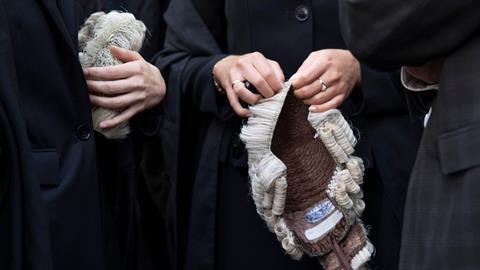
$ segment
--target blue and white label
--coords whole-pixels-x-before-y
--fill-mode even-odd
[[[324,220],[316,226],[312,228],[305,231],[305,236],[307,240],[312,241],[316,241],[317,239],[321,239],[325,237],[329,232],[333,231],[336,225],[340,222],[343,217],[343,214],[337,210],[333,210],[335,211]]]
[[[335,209],[335,207],[330,200],[326,200],[318,204],[310,210],[305,214],[305,220],[310,223],[316,223],[323,220],[324,219],[330,215]]]

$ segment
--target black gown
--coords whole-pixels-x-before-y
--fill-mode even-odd
[[[0,178],[1,186],[7,189],[0,200],[0,268],[22,270],[45,269],[107,269],[109,263],[106,254],[104,203],[104,195],[98,175],[96,145],[92,130],[90,105],[88,93],[76,49],[76,12],[72,1],[65,1],[58,5],[53,1],[37,1],[31,0],[5,1],[1,0],[0,5],[0,72],[1,81],[0,106],[0,131],[3,144],[1,148],[8,165],[5,177]]]
[[[81,19],[76,1],[64,0],[31,0],[5,1],[1,0],[0,5],[0,156],[2,163],[0,175],[0,268],[20,270],[85,269],[157,269],[166,265],[153,267],[151,260],[162,256],[158,249],[147,252],[143,242],[142,227],[145,211],[141,212],[139,208],[141,203],[137,181],[139,175],[138,156],[131,144],[145,142],[138,139],[141,133],[143,138],[158,126],[158,113],[155,109],[138,116],[132,121],[133,133],[130,139],[119,141],[108,141],[99,136],[95,138],[91,121],[91,108],[84,76],[78,59],[77,42],[78,23]],[[155,121],[147,121],[150,115]]]
[[[128,138],[123,140],[108,140],[98,134],[96,138],[98,142],[99,166],[107,196],[107,214],[111,216],[115,230],[110,235],[111,249],[111,256],[122,258],[117,268],[125,267],[129,269],[169,269],[169,255],[167,247],[167,236],[165,226],[166,204],[169,188],[169,181],[166,176],[159,143],[158,132],[162,117],[161,103],[152,109],[141,113],[131,120],[132,132]],[[168,4],[168,0],[155,1],[149,0],[138,1],[124,0],[80,0],[79,4],[80,22],[84,21],[92,12],[103,11],[120,10],[134,14],[138,20],[143,21],[148,30],[140,53],[147,61],[162,48],[165,29],[165,24],[162,16]]]
[[[256,214],[256,210],[249,196],[249,183],[247,173],[246,153],[237,136],[243,120],[234,115],[225,96],[219,95],[214,87],[211,73],[214,63],[229,54],[241,54],[257,51],[279,62],[287,78],[293,74],[310,52],[326,48],[345,48],[339,29],[336,3],[327,1],[291,1],[265,0],[261,1],[179,0],[172,3],[166,14],[167,32],[165,47],[155,62],[168,78],[169,92],[165,101],[165,111],[163,145],[170,145],[166,152],[171,159],[170,173],[174,179],[174,191],[170,206],[172,213],[172,231],[175,236],[174,248],[177,260],[174,265],[178,269],[320,269],[317,260],[307,258],[297,263],[285,255],[275,237]],[[398,79],[398,72],[381,73],[362,66],[362,87],[354,90],[351,96],[341,107],[343,113],[359,131],[361,138],[356,150],[368,165],[367,174],[366,201],[370,201],[365,214],[367,224],[372,224],[371,235],[375,245],[384,247],[377,251],[377,264],[385,269],[396,269],[405,191],[422,129],[419,123],[411,123]],[[387,223],[391,230],[376,230]]]

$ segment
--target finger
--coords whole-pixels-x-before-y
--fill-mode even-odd
[[[339,90],[333,87],[326,90],[327,91],[320,92],[315,95],[314,96],[307,99],[304,99],[303,102],[307,105],[320,105],[325,103],[329,101],[334,98],[334,97],[339,95],[338,91]]]
[[[263,97],[268,97],[266,98],[273,96],[275,92],[263,77],[253,65],[249,65],[243,68],[243,74],[246,79],[255,86],[255,87],[260,93]]]
[[[328,110],[337,108],[341,105],[344,100],[345,96],[343,95],[338,95],[329,101],[320,105],[313,105],[309,107],[309,110],[312,112],[323,112],[328,111]]]
[[[315,80],[314,82],[299,89],[295,89],[294,92],[295,96],[299,99],[304,100],[304,99],[308,99],[322,92],[322,85],[320,81],[321,80]]]
[[[318,105],[324,103],[328,101],[334,97],[340,95],[348,95],[349,91],[347,84],[341,80],[341,74],[335,69],[330,68],[318,79],[314,81],[315,88],[318,92],[312,97],[304,99],[304,103],[308,105]],[[304,92],[300,92],[299,95],[306,94],[306,95],[310,93],[315,92],[315,90],[311,90],[307,93],[308,89]]]
[[[105,97],[93,95],[90,95],[90,100],[93,105],[103,108],[111,109],[116,110],[122,110],[143,99],[143,93],[137,92],[131,92],[120,96],[112,97]]]
[[[143,60],[143,57],[137,52],[118,47],[114,46],[112,46],[111,48],[110,46],[110,51],[114,57],[125,63],[139,60]]]
[[[323,73],[325,73],[327,69],[327,62],[317,57],[314,60],[313,57],[308,57],[313,59],[307,59],[305,63],[302,65],[294,76],[292,76],[293,78],[292,84],[294,89],[298,89],[303,87],[306,85],[310,84],[315,80],[321,77]]]
[[[273,91],[276,92],[281,89],[283,85],[283,81],[279,80],[275,74],[275,73],[272,67],[268,61],[262,56],[255,59],[257,60],[252,63],[255,68],[260,74],[268,84]]]
[[[312,65],[314,61],[315,57],[316,58],[313,53],[306,58],[302,64],[298,69],[297,73],[299,73],[304,72],[307,67]]]
[[[87,80],[87,85],[90,93],[94,93],[112,96],[113,95],[117,95],[122,94],[138,89],[138,85],[134,83],[134,79],[126,79],[128,80],[106,81],[99,81]]]
[[[282,82],[282,88],[283,86],[283,82],[285,82],[285,76],[282,69],[281,68],[278,62],[270,60],[268,60],[270,65],[272,68],[275,75],[280,82]]]
[[[86,79],[95,80],[103,80],[103,81],[124,79],[141,73],[142,69],[140,62],[129,62],[127,63],[113,66],[103,67],[93,67],[84,69],[84,75]]]
[[[342,78],[342,73],[335,68],[329,68],[319,77],[318,81],[322,80],[326,85],[328,87],[329,87],[339,82]]]
[[[320,78],[325,71],[326,69],[323,65],[319,64],[312,64],[314,65],[307,67],[309,68],[304,70],[296,73],[294,78],[292,81],[292,85],[294,89],[298,89],[303,87],[314,82],[316,80]]]
[[[249,110],[242,107],[239,101],[239,99],[237,95],[236,95],[234,91],[231,87],[227,87],[226,91],[227,97],[229,101],[230,105],[236,114],[241,117],[246,117],[250,116],[250,112]]]
[[[103,129],[108,129],[116,127],[127,122],[137,113],[141,110],[141,106],[140,105],[136,105],[129,108],[113,118],[108,120],[106,120],[100,123],[100,127]]]
[[[306,58],[302,64],[298,69],[296,73],[291,76],[289,80],[292,82],[292,86],[295,88],[299,88],[305,86],[300,84],[302,83],[297,81],[301,75],[304,71],[307,66],[311,65],[313,57],[311,54],[310,56]]]
[[[236,81],[238,82],[231,86],[235,94],[239,98],[245,102],[251,105],[256,104],[261,98],[261,96],[253,93],[248,89],[246,88],[244,83],[239,83],[244,81],[245,80],[241,73],[235,70],[234,69],[231,73],[230,78],[232,78],[232,82]]]
[[[262,98],[261,95],[254,94],[249,90],[247,89],[243,83],[238,83],[233,86],[233,89],[235,93],[238,97],[239,98],[245,102],[251,105],[255,104]]]

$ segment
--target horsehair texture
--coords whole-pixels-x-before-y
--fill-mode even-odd
[[[269,229],[275,233],[286,253],[298,260],[305,254],[318,257],[325,270],[354,269],[363,269],[374,251],[360,218],[365,206],[360,186],[363,182],[364,170],[363,162],[360,158],[352,156],[357,141],[349,124],[338,110],[331,110],[324,113],[309,113],[305,106],[290,92],[291,82],[287,82],[282,90],[273,97],[261,100],[258,104],[249,107],[252,115],[242,130],[240,137],[247,147],[251,193],[258,213],[265,221]]]
[[[133,14],[114,11],[108,13],[102,12],[93,13],[85,22],[78,34],[79,44],[79,56],[80,62],[83,68],[92,67],[103,67],[121,64],[123,63],[113,56],[110,51],[110,47],[114,46],[138,52],[141,48],[145,37],[146,27],[143,22],[136,20]],[[92,116],[94,129],[109,139],[125,139],[131,131],[128,122],[117,127],[109,129],[104,129],[100,128],[100,123],[113,118],[123,111],[117,111],[99,107],[92,108]]]

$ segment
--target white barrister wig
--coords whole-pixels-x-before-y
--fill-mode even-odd
[[[285,251],[295,259],[300,259],[304,254],[317,257],[325,270],[356,269],[364,269],[374,250],[366,235],[366,231],[360,219],[365,207],[360,186],[363,182],[364,168],[362,160],[352,155],[357,141],[349,124],[338,110],[331,110],[324,113],[309,113],[307,107],[290,92],[291,83],[287,82],[279,93],[272,97],[262,100],[250,108],[252,114],[240,135],[248,152],[249,173],[251,186],[251,193],[259,215],[264,219],[268,227],[277,237]]]
[[[83,68],[92,67],[103,67],[121,64],[123,63],[115,58],[110,51],[110,47],[114,46],[138,52],[141,48],[145,37],[146,27],[143,23],[135,18],[133,14],[114,11],[108,13],[102,12],[93,13],[85,22],[78,34],[79,44],[79,56],[81,64]],[[127,137],[130,132],[128,123],[109,129],[103,129],[99,127],[100,123],[106,120],[111,119],[118,115],[122,111],[118,111],[97,107],[92,108],[92,114],[94,129],[109,139],[123,139]]]

